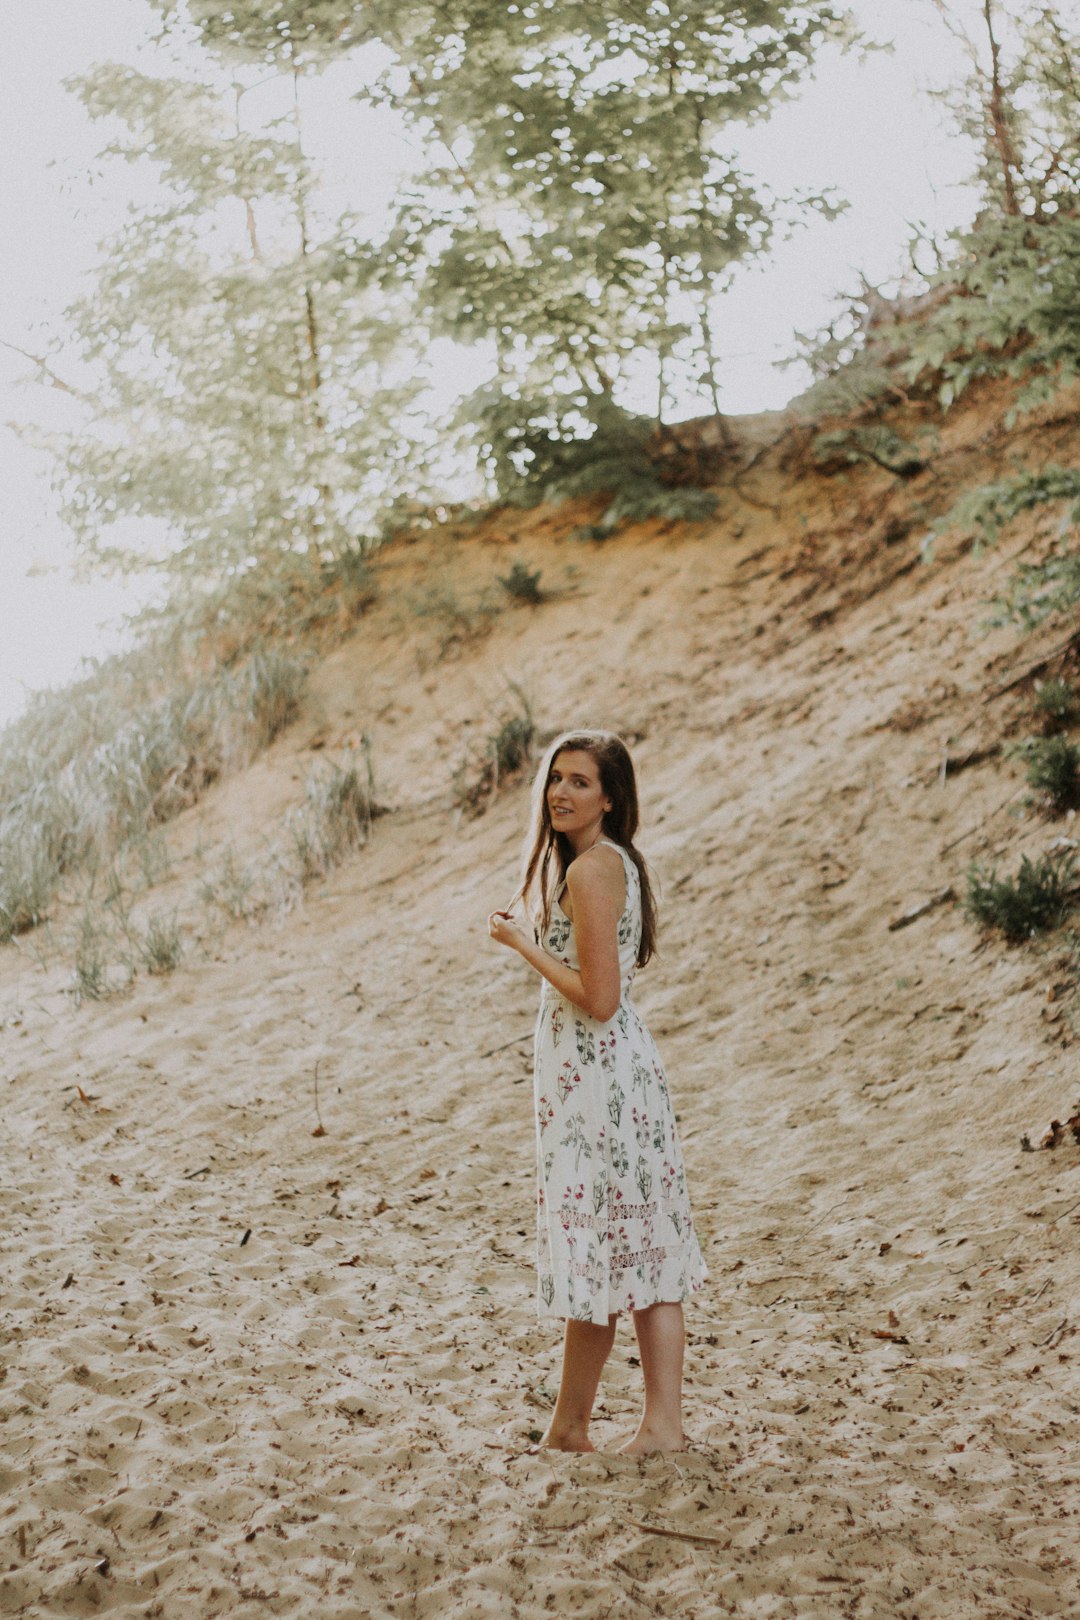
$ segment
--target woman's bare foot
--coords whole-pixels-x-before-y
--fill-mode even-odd
[[[572,1452],[593,1452],[595,1448],[585,1433],[558,1433],[551,1428],[540,1442],[538,1449],[551,1449]]]
[[[682,1431],[661,1432],[642,1425],[633,1438],[617,1449],[620,1454],[638,1456],[688,1450],[688,1443]]]

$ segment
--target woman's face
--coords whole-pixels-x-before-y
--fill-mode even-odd
[[[557,754],[550,769],[546,792],[547,805],[552,826],[570,837],[600,826],[604,812],[612,809],[612,801],[602,790],[599,767],[592,756],[583,750],[566,750]]]

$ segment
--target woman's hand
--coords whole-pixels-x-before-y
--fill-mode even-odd
[[[532,939],[512,913],[501,911],[493,911],[488,918],[489,936],[499,944],[518,950],[526,943],[531,943]]]

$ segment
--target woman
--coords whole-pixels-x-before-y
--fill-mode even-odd
[[[707,1276],[693,1226],[676,1124],[657,1050],[629,997],[634,974],[653,954],[656,930],[655,905],[644,861],[632,842],[639,822],[633,763],[622,739],[607,731],[572,731],[553,743],[536,777],[534,816],[519,899],[534,926],[524,927],[510,909],[489,915],[490,937],[519,952],[544,979],[535,1039],[535,1088],[538,1146],[538,1312],[566,1319],[559,1398],[543,1445],[570,1451],[592,1451],[588,1430],[594,1400],[621,1311],[632,1313],[645,1383],[644,1410],[637,1432],[620,1450],[629,1454],[685,1449],[680,1406],[684,1336],[682,1302]]]

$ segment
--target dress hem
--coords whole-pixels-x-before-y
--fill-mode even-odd
[[[658,1298],[650,1299],[647,1304],[633,1305],[621,1304],[599,1318],[593,1314],[585,1316],[575,1316],[545,1304],[540,1300],[536,1301],[537,1320],[580,1321],[604,1327],[612,1316],[631,1315],[637,1311],[646,1310],[663,1303],[684,1304],[702,1291],[710,1276],[706,1270],[695,1283],[688,1284],[687,1291],[675,1299]]]

